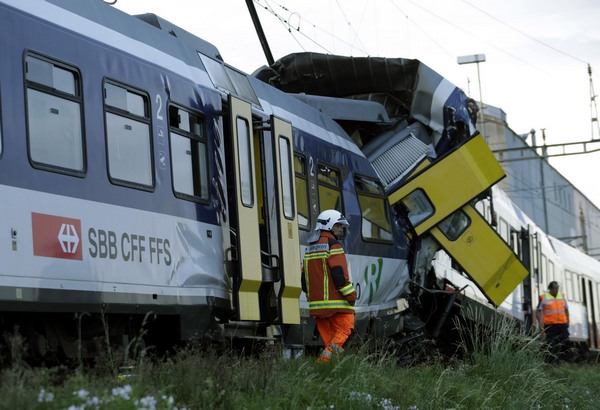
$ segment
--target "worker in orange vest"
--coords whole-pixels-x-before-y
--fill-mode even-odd
[[[559,284],[555,281],[551,281],[548,286],[548,291],[540,295],[540,299],[537,310],[539,317],[538,321],[543,327],[543,331],[551,353],[549,360],[554,363],[559,363],[564,354],[568,344],[569,334],[569,314],[568,305],[565,294],[559,291]]]
[[[306,293],[309,304],[310,315],[316,319],[317,328],[325,346],[317,361],[322,363],[331,360],[333,354],[341,354],[344,350],[343,346],[354,328],[354,306],[357,298],[357,294],[349,278],[347,261],[342,244],[338,241],[345,236],[345,230],[349,225],[345,217],[338,210],[325,210],[318,216],[314,235],[309,240],[309,246],[305,254],[303,262],[302,289]]]

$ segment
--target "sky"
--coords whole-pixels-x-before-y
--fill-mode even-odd
[[[506,113],[508,126],[518,134],[526,134],[535,128],[539,146],[544,128],[548,145],[598,140],[587,149],[600,148],[600,124],[591,120],[600,108],[591,103],[591,84],[596,95],[600,93],[600,2],[596,0],[279,0],[254,0],[255,6],[273,56],[276,60],[290,53],[307,51],[352,56],[400,57],[418,59],[461,88],[474,99],[502,109]],[[227,63],[249,74],[268,63],[252,22],[245,0],[118,0],[114,6],[129,14],[154,13],[215,45]],[[549,158],[550,163],[600,208],[600,152]],[[485,54],[486,61],[479,64],[479,77],[476,64],[458,65],[457,56]],[[592,70],[591,83],[587,64]]]

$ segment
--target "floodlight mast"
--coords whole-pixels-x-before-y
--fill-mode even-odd
[[[482,92],[480,75],[479,62],[485,62],[486,58],[485,54],[475,54],[473,55],[469,55],[461,56],[457,57],[457,61],[459,65],[475,63],[477,64],[477,71],[479,91],[480,102],[481,110],[481,114],[483,130],[483,135],[487,142],[488,138],[486,128],[484,112],[484,108],[482,100]]]

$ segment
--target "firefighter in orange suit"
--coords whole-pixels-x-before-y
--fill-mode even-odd
[[[332,355],[342,353],[344,344],[350,335],[354,326],[354,307],[357,295],[349,277],[347,261],[342,245],[338,240],[344,237],[345,229],[349,226],[348,222],[342,214],[336,210],[325,210],[318,217],[314,234],[309,240],[309,246],[305,254],[303,264],[302,287],[307,296],[311,316],[315,317],[318,330],[325,346],[317,361],[324,362],[331,360]]]
[[[543,330],[550,350],[551,356],[549,360],[557,364],[563,355],[568,343],[569,335],[569,312],[566,297],[562,292],[559,292],[559,284],[555,281],[551,281],[548,287],[548,291],[540,295],[540,299],[537,310],[539,317],[538,321],[543,326]]]

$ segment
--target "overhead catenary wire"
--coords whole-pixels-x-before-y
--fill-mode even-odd
[[[550,49],[567,57],[583,63],[588,64],[587,62],[562,50],[548,44],[534,37],[514,26],[504,21],[482,9],[476,6],[467,0],[461,0],[466,4],[483,14],[503,25],[520,34],[541,45]]]
[[[348,46],[356,47],[356,44],[351,43],[341,38],[303,17],[300,13],[293,11],[279,3],[267,0],[254,0],[254,2],[276,18],[278,19],[292,37],[304,51],[306,51],[305,47],[301,44],[295,36],[295,32],[319,48],[330,54],[334,54],[328,48],[307,34],[301,26],[300,23],[305,22],[310,26],[347,45]],[[270,3],[274,4],[282,10],[288,13],[290,17],[286,18],[281,16]],[[291,20],[291,16],[297,16],[299,20],[296,26],[292,25]],[[364,49],[360,51],[368,55],[367,51]],[[266,6],[260,3],[264,1]],[[358,34],[356,33],[356,37],[358,40]]]
[[[527,61],[504,49],[499,47],[492,43],[462,27],[437,14],[417,3],[412,0],[407,0],[409,3],[431,15],[449,25],[460,31],[481,41],[500,52],[509,56],[531,67],[544,72],[548,72],[546,70]]]

